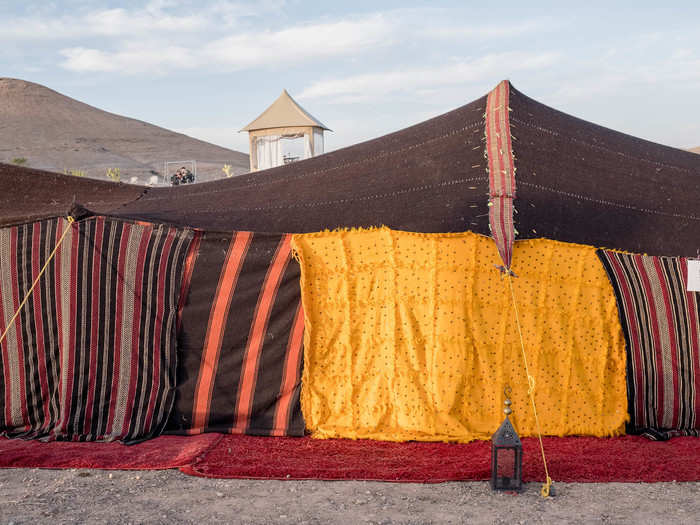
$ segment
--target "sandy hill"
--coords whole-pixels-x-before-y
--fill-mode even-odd
[[[700,145],[699,147],[693,148],[692,147],[689,151],[700,154]]]
[[[234,174],[246,173],[249,167],[248,155],[212,144],[141,121],[106,112],[63,95],[41,85],[17,79],[0,78],[0,162],[10,162],[18,158],[26,159],[25,165],[50,171],[83,170],[89,177],[104,178],[107,168],[119,168],[122,182],[128,182],[135,176],[138,183],[146,183],[153,174],[163,175],[165,161],[191,159],[197,160],[197,174],[199,182],[224,177],[221,168],[226,164],[231,165]],[[180,166],[169,166],[169,172],[174,171]]]

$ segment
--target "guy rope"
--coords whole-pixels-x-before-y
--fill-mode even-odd
[[[0,336],[0,344],[2,343],[22,309],[33,292],[36,286],[61,245],[65,237],[70,230],[74,222],[74,218],[68,215],[67,219],[68,223],[52,252],[50,254],[45,263],[34,280],[31,286],[11,318],[5,329]]]

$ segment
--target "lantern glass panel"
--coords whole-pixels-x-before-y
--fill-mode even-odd
[[[494,446],[492,452],[492,474],[491,485],[494,490],[519,491],[522,489],[522,453],[520,447],[504,447]]]
[[[497,477],[502,480],[504,486],[509,488],[511,480],[512,480],[516,477],[515,464],[515,450],[511,448],[498,449],[497,468]]]

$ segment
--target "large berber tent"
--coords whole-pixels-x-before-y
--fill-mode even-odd
[[[520,436],[612,436],[638,432],[657,439],[698,434],[700,427],[700,293],[690,289],[700,242],[700,155],[656,144],[577,119],[532,100],[504,81],[486,96],[450,112],[395,133],[303,161],[224,180],[176,187],[143,187],[87,179],[0,164],[0,335],[0,432],[7,437],[76,441],[140,441],[165,433],[189,435],[210,432],[272,436],[463,442],[487,438],[499,427],[506,388],[518,408],[512,419]],[[539,422],[529,409],[536,400]]]

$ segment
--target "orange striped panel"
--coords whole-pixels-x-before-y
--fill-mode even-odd
[[[225,327],[225,323],[243,262],[252,238],[252,232],[237,232],[232,239],[220,277],[210,315],[199,374],[195,391],[193,418],[193,433],[199,433],[203,431],[206,423],[206,417],[209,411],[214,380]]]
[[[280,389],[279,399],[272,431],[271,434],[277,436],[286,435],[287,423],[289,417],[294,390],[295,386],[299,380],[301,352],[303,340],[304,328],[304,320],[303,307],[299,303],[290,335],[283,373],[282,385]]]
[[[291,235],[283,235],[271,265],[268,270],[263,287],[259,296],[244,358],[239,386],[237,399],[236,422],[233,429],[234,432],[243,432],[249,420],[258,370],[259,359],[262,349],[266,329],[273,303],[278,290],[282,275],[290,259],[291,251]]]

